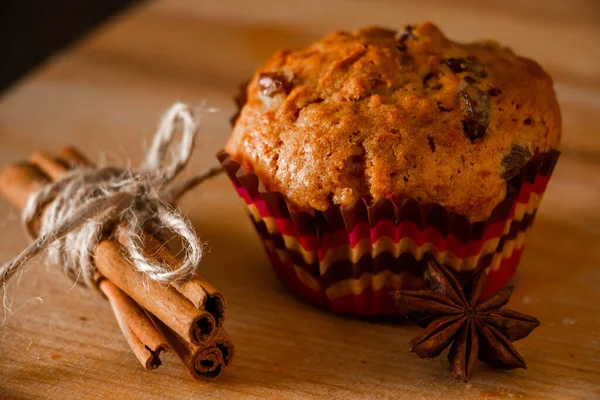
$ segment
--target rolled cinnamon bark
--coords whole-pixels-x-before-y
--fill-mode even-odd
[[[64,162],[58,158],[54,157],[42,152],[36,151],[31,155],[29,159],[30,163],[36,166],[46,174],[51,180],[55,180],[64,175],[67,170],[68,172],[69,166],[64,164]]]
[[[69,169],[77,168],[78,167],[93,166],[93,163],[82,153],[78,150],[74,148],[69,146],[65,146],[59,150],[59,154],[58,159],[64,161],[66,165]]]
[[[212,315],[216,323],[216,330],[220,329],[225,318],[226,310],[226,304],[224,296],[215,288],[203,278],[198,275],[189,280],[181,282],[172,282],[171,286],[192,303],[197,308],[201,310],[205,310]],[[177,265],[179,260],[164,244],[153,236],[146,233],[142,236],[143,246],[143,253],[146,258],[170,265]],[[118,230],[116,236],[117,241],[122,244],[126,242],[122,235],[122,230]]]
[[[109,302],[113,310],[116,319],[123,334],[134,354],[147,370],[157,369],[161,364],[160,353],[169,349],[168,341],[158,329],[139,305],[110,281],[106,279],[100,279],[98,286]]]
[[[31,194],[39,190],[48,182],[48,178],[40,168],[32,164],[26,163],[17,163],[4,166],[0,175],[0,189],[3,195],[11,204],[20,209],[24,208]]]
[[[196,308],[185,298],[170,286],[160,284],[146,277],[141,273],[135,270],[125,258],[120,244],[111,240],[103,240],[98,245],[94,253],[94,259],[98,271],[130,296],[141,306],[150,312],[172,329],[195,344],[202,344],[212,340],[216,331],[216,324],[214,318],[207,312]]]
[[[25,207],[31,194],[39,190],[51,180],[40,168],[35,165],[27,163],[17,163],[5,165],[0,172],[0,193],[15,207],[21,210]],[[36,225],[32,231],[38,230]],[[40,220],[37,217],[35,221]]]
[[[193,377],[203,380],[213,380],[217,378],[225,367],[230,364],[235,354],[235,345],[223,328],[211,344],[203,346],[197,346],[185,340],[159,321],[154,320],[157,326],[166,337],[176,353]]]
[[[201,276],[196,276],[193,278],[183,282],[175,282],[171,284],[176,290],[190,300],[194,306],[200,309],[204,309],[212,315],[216,322],[217,330],[221,328],[225,319],[226,311],[226,300],[222,294]]]
[[[132,265],[125,259],[120,244],[112,240],[103,240],[99,244],[94,253],[95,264],[99,272],[131,297],[141,306],[150,312],[181,336],[186,338],[196,345],[212,340],[216,331],[216,323],[212,315],[205,311],[197,309],[192,303],[172,287],[162,285],[145,277],[134,269]],[[3,168],[0,174],[0,192],[13,204],[22,210],[31,194],[40,189],[48,182],[48,177],[37,167],[31,164],[9,164]],[[49,169],[45,169],[49,173],[54,173]],[[43,162],[37,165],[43,166]],[[35,157],[40,158],[40,154]]]

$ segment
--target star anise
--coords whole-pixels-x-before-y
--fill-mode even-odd
[[[403,290],[391,292],[399,310],[425,330],[411,341],[409,350],[424,358],[436,357],[451,344],[448,356],[452,375],[457,379],[469,381],[477,358],[495,368],[509,369],[526,368],[526,362],[510,343],[523,338],[539,325],[539,321],[535,318],[510,310],[500,310],[509,300],[514,287],[506,287],[483,299],[479,299],[485,286],[486,274],[483,270],[476,274],[468,285],[463,289],[451,270],[430,260],[424,274],[430,290]]]

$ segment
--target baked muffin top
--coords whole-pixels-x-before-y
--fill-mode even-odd
[[[536,62],[516,55],[509,49],[491,41],[462,44],[451,41],[432,23],[424,23],[400,32],[374,27],[351,32],[336,32],[299,51],[280,50],[256,73],[247,88],[247,98],[225,150],[248,170],[256,173],[268,189],[280,192],[299,210],[324,210],[333,204],[346,205],[361,197],[370,201],[388,197],[398,202],[407,197],[438,204],[473,221],[484,220],[505,196],[507,183],[534,154],[556,148],[561,136],[561,116],[551,79]]]

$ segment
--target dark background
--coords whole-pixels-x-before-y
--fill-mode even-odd
[[[119,11],[136,3],[140,4],[141,0],[0,0],[0,94],[18,79],[53,53],[58,50],[68,45],[102,21]]]

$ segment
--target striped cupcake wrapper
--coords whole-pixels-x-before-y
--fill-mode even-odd
[[[474,223],[435,204],[422,204],[410,198],[398,203],[388,199],[381,199],[370,206],[362,199],[346,207],[334,206],[323,212],[315,210],[311,213],[293,211],[281,193],[266,190],[256,174],[247,172],[224,151],[217,154],[239,196],[243,199],[278,276],[291,290],[302,298],[320,307],[334,312],[369,316],[380,315],[396,315],[397,311],[389,294],[391,290],[424,288],[422,258],[429,256],[457,271],[460,280],[466,283],[473,273],[483,268],[488,271],[488,282],[485,292],[490,293],[502,287],[515,271],[523,250],[526,233],[531,226],[541,199],[560,153],[552,149],[549,153],[536,154],[509,184],[506,197],[493,211],[488,220]]]

